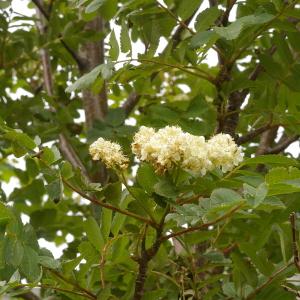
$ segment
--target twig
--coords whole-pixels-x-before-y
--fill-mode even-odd
[[[164,213],[159,223],[159,225],[157,229],[156,230],[156,238],[154,242],[150,248],[146,250],[146,232],[147,228],[145,229],[143,237],[141,244],[141,254],[139,258],[138,257],[139,269],[135,286],[135,291],[134,295],[133,300],[141,300],[144,294],[144,285],[145,283],[148,266],[149,261],[156,255],[159,249],[162,242],[161,238],[163,230],[165,219],[170,210],[169,204],[166,208]]]
[[[190,28],[181,20],[180,20],[178,16],[177,16],[167,7],[166,7],[160,3],[160,2],[156,0],[156,2],[158,5],[160,7],[165,11],[180,24],[181,27],[186,29],[193,35],[196,33]]]
[[[122,107],[125,112],[126,116],[128,116],[132,111],[140,99],[141,97],[142,96],[136,93],[137,92],[134,92],[130,93],[127,99],[123,104]]]
[[[272,127],[274,126],[274,127],[278,125],[266,124],[256,129],[252,130],[248,133],[243,136],[239,137],[236,142],[239,145],[246,143],[253,140],[256,137],[262,133],[266,131]]]
[[[60,36],[59,34],[59,39],[61,43],[64,47],[69,53],[76,62],[79,67],[80,68],[82,68],[84,66],[84,62],[83,61],[74,50],[71,49],[62,38],[61,34]],[[32,0],[32,1],[36,6],[41,13],[48,22],[50,20],[50,16],[48,12],[45,9],[43,5],[40,0]]]
[[[281,273],[283,272],[291,266],[293,265],[293,262],[292,262],[285,266],[284,266],[271,275],[263,284],[258,287],[251,293],[247,296],[245,300],[249,300],[254,298],[259,292],[272,283],[275,278]]]
[[[171,238],[180,236],[184,234],[193,232],[216,224],[230,217],[246,203],[242,203],[232,209],[227,213],[214,220],[210,222],[205,223],[197,226],[187,228],[183,230],[166,235],[161,237],[161,241],[165,241]]]
[[[87,294],[93,298],[97,298],[97,296],[88,290],[82,287],[78,284],[69,279],[64,277],[63,275],[56,271],[52,269],[46,268],[45,269],[65,282],[71,285],[76,289],[86,294]]]
[[[122,214],[136,219],[143,222],[144,223],[149,225],[154,228],[157,228],[157,224],[151,220],[148,219],[136,214],[131,212],[127,210],[124,210],[120,208],[116,207],[97,199],[86,194],[82,191],[78,189],[73,186],[67,181],[64,178],[63,180],[64,184],[70,188],[72,190],[84,198],[95,204],[106,208],[111,210]]]
[[[288,292],[292,293],[299,297],[300,295],[300,291],[295,290],[290,287],[286,285],[281,285],[284,289],[285,290]]]
[[[296,223],[296,216],[295,212],[294,212],[290,214],[290,221],[292,232],[292,243],[293,257],[294,263],[299,272],[300,270],[300,262],[299,253],[297,245],[297,239],[296,234],[297,236]]]
[[[295,136],[287,137],[283,140],[283,141],[272,148],[268,150],[267,150],[266,154],[277,154],[283,151],[292,143],[298,140],[300,136],[300,135],[293,135]]]

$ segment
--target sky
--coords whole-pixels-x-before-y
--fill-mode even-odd
[[[35,14],[35,9],[29,9],[28,6],[29,0],[12,0],[12,8],[14,12],[28,16],[31,16]],[[62,254],[63,249],[67,247],[65,244],[58,246],[43,239],[40,239],[39,242],[41,247],[45,247],[50,250],[54,254],[55,258],[59,258]],[[8,196],[13,190],[13,189],[19,186],[17,179],[13,179],[8,183],[3,183],[2,187]],[[218,61],[215,51],[211,50],[208,55],[205,62],[211,66],[215,66]],[[286,149],[294,156],[297,157],[299,153],[299,142],[295,142]],[[137,56],[138,53],[143,53],[144,49],[143,45],[140,43],[136,43],[133,48],[135,52],[133,56]],[[16,166],[22,169],[26,168],[23,159],[16,159],[12,157],[11,159]],[[15,94],[11,94],[12,99],[17,99],[22,95],[26,95],[26,91],[19,89]],[[161,40],[157,51],[160,52],[165,46],[165,41]],[[235,6],[230,16],[229,20],[232,21],[235,19],[236,11]],[[209,6],[208,1],[209,0],[205,0],[199,9],[202,10]],[[120,32],[120,26],[113,26],[117,37]],[[24,215],[22,218],[23,222],[25,223],[29,222],[29,217]],[[67,242],[71,242],[73,238],[70,234],[67,237]],[[126,56],[121,54],[118,60],[126,59]],[[83,113],[82,115],[82,121],[84,118]],[[159,1],[163,4],[165,2]]]

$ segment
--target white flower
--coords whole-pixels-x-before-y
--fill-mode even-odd
[[[108,141],[100,137],[100,138],[90,145],[89,149],[90,155],[91,155],[93,160],[101,160],[107,167],[115,169],[123,169],[127,168],[128,164],[128,158],[124,156],[124,155],[119,144]]]
[[[221,133],[212,137],[207,143],[208,144],[209,160],[211,161],[215,168],[221,168],[224,173],[231,170],[240,163],[243,159],[243,154],[241,148],[236,145],[236,144],[230,135]]]
[[[183,132],[180,127],[172,126],[167,126],[155,132],[153,128],[142,127],[136,134],[132,146],[133,151],[141,161],[146,161],[152,164],[158,172],[163,172],[172,168],[177,165],[182,167],[184,169],[196,172],[200,172],[203,176],[209,168],[210,170],[211,164],[207,159],[207,146],[204,137],[200,136],[196,136]]]

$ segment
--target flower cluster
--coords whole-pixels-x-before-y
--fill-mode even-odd
[[[240,148],[234,142],[230,135],[224,134],[219,134],[213,137],[206,143],[204,136],[197,136],[184,132],[178,127],[170,126],[160,129],[157,132],[152,128],[142,126],[135,136],[132,145],[132,152],[142,161],[150,162],[158,172],[163,172],[177,165],[188,171],[199,172],[204,175],[209,171],[219,167],[224,173],[230,170],[235,166],[239,164],[243,159],[243,154]]]
[[[127,157],[125,157],[123,153],[119,144],[104,140],[103,138],[100,138],[90,145],[89,149],[90,155],[91,155],[93,160],[101,160],[107,167],[115,169],[126,169],[129,161]]]
[[[203,175],[208,171],[218,168],[225,172],[229,171],[240,163],[243,159],[243,154],[230,135],[221,133],[214,136],[206,142],[204,136],[196,136],[182,131],[182,129],[176,126],[167,126],[156,131],[154,128],[142,126],[139,131],[135,134],[132,145],[132,152],[142,161],[148,162],[154,166],[157,172],[162,173],[173,168],[173,167],[178,166],[186,170]],[[116,169],[125,169],[128,165],[128,160],[121,151],[120,145],[107,141],[101,137],[90,146],[90,154],[94,160],[102,160],[108,167]]]

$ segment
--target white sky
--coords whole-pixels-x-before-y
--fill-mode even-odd
[[[12,0],[12,7],[14,12],[28,16],[31,16],[35,14],[35,9],[28,9],[27,4],[28,6],[29,0]],[[39,241],[41,247],[45,247],[49,249],[53,253],[56,258],[60,257],[64,248],[66,248],[66,245],[62,245],[58,247],[53,243],[51,243],[41,238]],[[19,186],[18,179],[13,179],[8,183],[3,183],[3,188],[7,195],[11,193],[15,187]],[[215,51],[211,50],[208,54],[205,62],[211,66],[215,66],[218,60]],[[297,157],[299,152],[299,142],[295,142],[287,148],[287,152],[290,152],[293,156]],[[145,47],[140,43],[135,43],[134,48],[135,53],[132,55],[136,58],[138,53],[143,53]],[[26,91],[19,89],[16,94],[12,95],[14,99],[18,98],[22,95],[27,95]],[[17,160],[14,159],[14,162],[19,168],[24,169],[24,160],[21,159]],[[204,0],[200,8],[201,12],[204,9],[209,7],[208,0]],[[162,39],[157,51],[159,52],[164,49],[165,43]],[[230,20],[232,21],[235,19],[236,11],[235,6],[230,16]],[[115,29],[116,36],[118,36],[120,32],[120,27],[115,25],[114,31]],[[124,54],[120,54],[119,60],[126,59],[126,57]],[[27,216],[23,216],[23,222],[27,222],[29,221]],[[69,241],[72,239],[68,236]],[[163,4],[165,2],[159,1]]]

